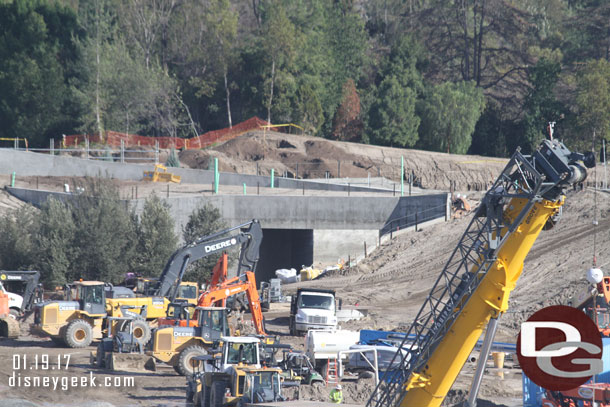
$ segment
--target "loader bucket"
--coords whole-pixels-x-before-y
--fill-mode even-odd
[[[106,368],[110,370],[133,372],[156,371],[156,363],[153,357],[144,354],[130,353],[117,353],[113,352],[106,355]]]
[[[10,316],[0,318],[0,337],[13,338],[17,338],[20,332],[20,328],[19,324],[16,319]]]

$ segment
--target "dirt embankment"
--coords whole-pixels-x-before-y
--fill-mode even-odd
[[[279,133],[254,131],[207,150],[188,150],[181,152],[179,157],[182,165],[192,168],[201,168],[208,169],[213,158],[219,158],[219,171],[225,171],[256,174],[258,168],[259,174],[269,174],[272,168],[280,175],[286,174],[303,178],[324,178],[327,172],[333,178],[346,178],[384,177],[395,181],[400,181],[401,157],[404,157],[405,175],[414,174],[415,183],[427,189],[449,189],[452,181],[458,190],[486,190],[508,160],[485,157],[455,155],[433,152],[376,146],[353,143],[332,141],[320,138]]]

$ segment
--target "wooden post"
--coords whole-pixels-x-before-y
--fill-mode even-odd
[[[415,219],[415,230],[417,233],[418,229],[418,213],[416,208]]]
[[[260,182],[257,182],[257,195],[260,195]]]
[[[136,184],[135,189],[135,199],[138,199],[138,187]]]
[[[367,256],[367,248],[366,241],[364,241],[364,255],[366,259]]]

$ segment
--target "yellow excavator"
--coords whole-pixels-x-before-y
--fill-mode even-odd
[[[122,310],[127,308],[147,311],[146,320],[152,321],[165,316],[169,304],[176,301],[181,292],[182,287],[192,288],[192,283],[182,283],[182,278],[188,265],[195,261],[238,245],[242,247],[240,265],[253,269],[258,259],[259,247],[262,240],[262,229],[257,219],[252,221],[206,236],[177,250],[170,258],[158,280],[152,283],[143,297],[139,297],[131,290],[126,287],[113,287],[111,284],[97,281],[78,281],[68,286],[68,301],[51,301],[38,304],[35,310],[35,329],[58,343],[74,348],[86,347],[95,339],[100,339],[107,328],[106,317],[124,318]],[[131,326],[135,339],[145,345],[151,338],[151,327],[143,320],[137,320]],[[232,236],[225,235],[235,230],[240,230],[239,234]]]
[[[507,310],[509,296],[522,272],[525,258],[541,231],[551,228],[558,220],[565,197],[564,190],[583,182],[587,174],[585,167],[590,168],[596,166],[593,153],[582,154],[571,152],[563,143],[551,137],[543,141],[532,155],[523,155],[518,148],[505,168],[484,197],[474,216],[422,306],[390,365],[400,365],[400,380],[381,380],[366,406],[437,407],[441,405],[484,329],[486,333],[467,402],[469,407],[476,406],[476,398],[499,318]]]

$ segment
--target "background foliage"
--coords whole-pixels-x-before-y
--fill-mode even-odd
[[[518,144],[527,152],[535,147],[546,131],[547,122],[556,121],[556,134],[573,147],[590,147],[593,130],[598,137],[610,138],[608,89],[610,50],[610,3],[603,0],[267,0],[3,0],[0,9],[0,137],[27,137],[32,145],[47,146],[49,138],[69,134],[113,130],[151,136],[188,136],[228,126],[256,115],[276,123],[295,122],[316,136],[351,141],[461,153],[469,152],[490,155],[509,155]]]
[[[103,281],[115,284],[122,283],[128,272],[147,277],[159,277],[172,253],[178,248],[178,237],[173,230],[175,225],[166,202],[155,195],[146,199],[141,214],[137,215],[126,207],[124,201],[120,201],[117,190],[109,180],[88,178],[73,188],[79,188],[81,193],[64,202],[50,198],[39,210],[29,206],[0,215],[0,228],[3,232],[3,237],[0,241],[0,270],[41,270],[43,282],[47,288],[64,285],[78,279]],[[220,213],[213,206],[207,205],[192,212],[184,231],[185,241],[190,243],[199,237],[219,230],[225,226],[219,220]],[[209,274],[218,257],[205,259],[196,263],[188,270],[184,280],[202,282],[209,278]]]

